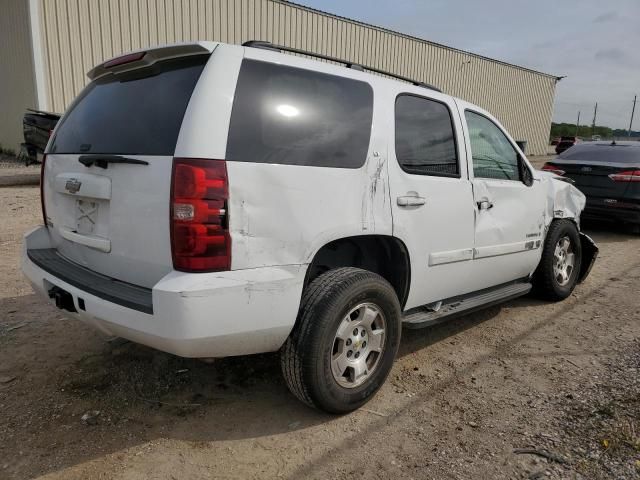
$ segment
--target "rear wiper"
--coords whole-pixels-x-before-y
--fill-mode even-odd
[[[78,161],[87,167],[94,165],[104,169],[108,168],[109,163],[148,165],[150,163],[143,160],[135,159],[117,155],[83,155],[79,157]]]

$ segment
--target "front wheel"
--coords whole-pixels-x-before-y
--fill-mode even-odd
[[[375,273],[350,267],[331,270],[316,278],[305,290],[296,326],[281,351],[281,364],[284,377],[289,388],[296,397],[308,405],[332,413],[344,413],[357,409],[371,398],[383,384],[392,366],[399,345],[401,333],[401,319],[400,308],[396,293],[387,281]]]
[[[563,300],[569,296],[577,283],[581,265],[582,255],[581,243],[576,225],[568,220],[554,220],[550,226],[545,241],[540,262],[533,278],[534,291],[540,296],[549,300]]]

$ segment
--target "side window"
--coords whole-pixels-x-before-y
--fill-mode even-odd
[[[343,168],[359,168],[365,163],[371,135],[373,107],[373,92],[371,86],[365,82],[308,70],[271,63],[245,59],[241,67],[231,115],[226,155],[227,160],[249,162]]]
[[[479,114],[466,110],[465,115],[468,126],[472,156],[474,176],[478,178],[487,178],[520,181],[519,157],[516,151],[501,130],[490,120]]]
[[[445,104],[424,98],[405,94],[397,97],[395,107],[395,149],[398,162],[405,171],[412,174],[451,176],[459,176],[458,160],[452,121],[449,109]]]

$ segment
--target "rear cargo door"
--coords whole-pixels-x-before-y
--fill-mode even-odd
[[[48,147],[44,173],[44,203],[47,223],[55,246],[63,256],[94,271],[124,281],[150,287],[172,269],[169,226],[170,183],[173,157],[183,118],[195,86],[211,52],[204,48],[191,48],[185,56],[174,50],[167,50],[169,58],[163,58],[163,50],[155,50],[136,57],[131,65],[118,64],[112,72],[103,65],[93,70],[100,76],[90,83],[74,102],[61,121]]]

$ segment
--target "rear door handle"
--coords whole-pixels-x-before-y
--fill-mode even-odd
[[[420,206],[426,204],[426,199],[422,197],[418,196],[401,196],[397,198],[397,205],[402,207],[409,206]]]
[[[103,252],[109,253],[111,250],[111,244],[110,240],[102,238],[96,236],[84,235],[77,233],[66,227],[61,227],[59,230],[60,235],[67,240],[96,249]]]

